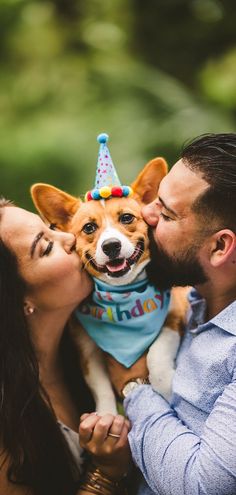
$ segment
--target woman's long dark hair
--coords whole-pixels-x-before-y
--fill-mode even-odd
[[[9,468],[7,474],[9,481],[29,486],[36,495],[73,495],[76,491],[76,485],[73,478],[74,466],[71,454],[58,425],[46,393],[40,385],[38,364],[30,338],[24,313],[23,306],[25,291],[25,285],[19,273],[16,257],[4,244],[0,238],[0,443],[7,455]],[[83,385],[77,382],[77,387],[80,392]],[[80,395],[80,397],[84,397],[84,389]],[[67,361],[71,364],[71,356]]]

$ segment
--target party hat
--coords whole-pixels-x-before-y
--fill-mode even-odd
[[[125,196],[127,197],[132,195],[132,190],[130,186],[125,186],[121,184],[111,157],[107,144],[106,144],[109,138],[108,134],[102,133],[96,138],[100,145],[98,156],[97,167],[96,172],[95,187],[92,191],[88,191],[85,196],[85,200],[88,201],[93,199],[97,200],[104,199],[108,199],[112,197],[120,197]]]

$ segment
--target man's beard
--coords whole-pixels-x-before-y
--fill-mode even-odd
[[[150,250],[151,260],[147,268],[147,274],[150,281],[154,286],[162,290],[166,290],[174,286],[185,286],[189,285],[193,286],[205,283],[208,279],[208,278],[198,258],[197,253],[200,246],[200,243],[191,246],[181,253],[181,252],[172,257],[166,253],[164,249],[157,246],[153,236],[153,232],[150,228],[149,236],[150,242]]]

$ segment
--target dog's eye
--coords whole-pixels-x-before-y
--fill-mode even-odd
[[[119,216],[121,217],[119,218],[120,222],[124,224],[128,224],[132,223],[135,217],[133,214],[127,213],[125,213]]]
[[[56,230],[57,225],[55,223],[51,223],[49,226],[49,229],[52,230]]]
[[[97,224],[93,222],[92,222],[85,224],[82,229],[83,232],[87,234],[91,234],[95,232],[97,229]]]

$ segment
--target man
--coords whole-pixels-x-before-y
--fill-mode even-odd
[[[186,330],[177,358],[177,364],[173,384],[173,392],[170,404],[147,384],[141,384],[147,373],[143,358],[128,371],[115,362],[110,362],[110,371],[117,390],[125,396],[125,408],[132,425],[129,438],[133,458],[146,480],[140,488],[139,494],[180,495],[236,495],[236,250],[236,134],[211,134],[198,137],[183,150],[181,158],[161,182],[157,200],[143,208],[143,216],[152,229],[155,249],[151,250],[153,259],[150,272],[156,276],[158,285],[162,274],[162,285],[191,285],[195,287],[190,293],[191,312]]]

